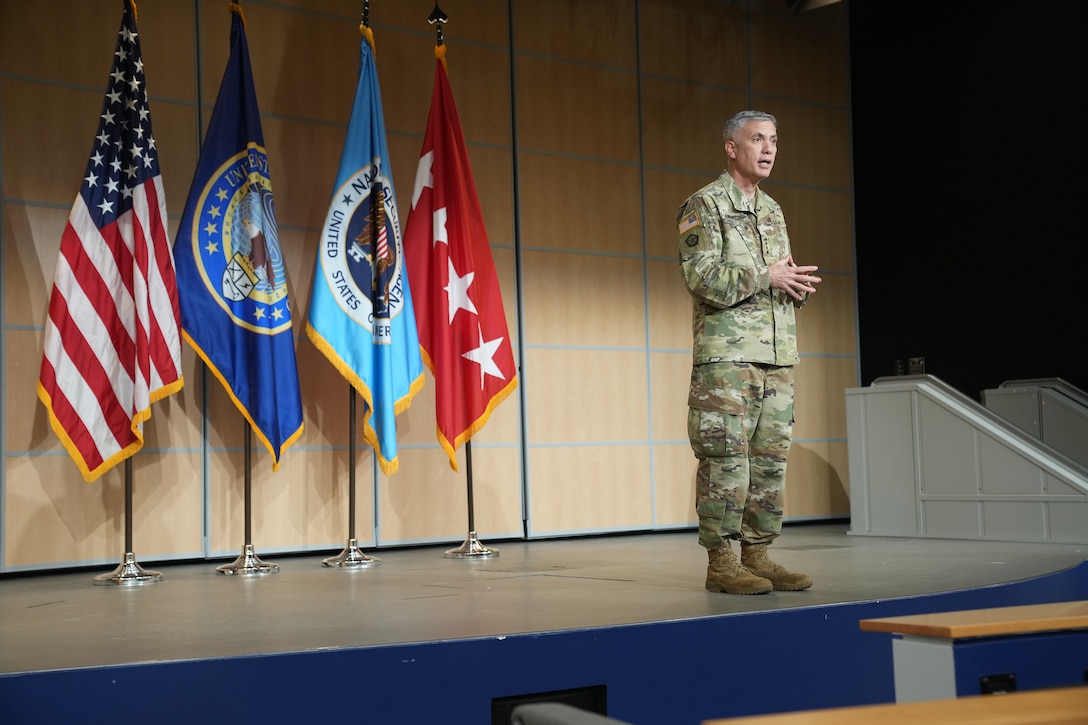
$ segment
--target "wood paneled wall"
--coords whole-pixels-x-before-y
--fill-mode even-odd
[[[775,0],[444,0],[447,58],[520,365],[520,389],[499,407],[472,444],[474,527],[485,544],[503,539],[694,527],[694,460],[686,439],[686,390],[690,364],[690,302],[677,271],[674,215],[677,204],[724,168],[720,126],[732,112],[754,106],[779,117],[781,145],[775,172],[763,187],[783,205],[798,262],[820,264],[826,281],[801,313],[796,437],[789,469],[788,520],[848,515],[844,388],[858,384],[846,20],[838,5],[794,16]],[[262,448],[253,448],[251,539],[259,554],[341,549],[348,534],[348,480],[356,472],[356,537],[364,547],[464,541],[469,517],[463,448],[460,473],[452,472],[434,438],[433,382],[428,382],[399,422],[400,471],[387,479],[362,441],[349,461],[349,387],[302,333],[317,247],[344,139],[358,68],[361,3],[356,0],[250,0],[242,2],[287,266],[305,415],[305,431],[275,474]],[[116,563],[125,549],[124,465],[87,485],[53,433],[35,393],[47,304],[62,231],[87,162],[121,14],[120,0],[0,4],[0,146],[3,354],[3,466],[0,472],[0,572]],[[142,561],[234,557],[244,544],[244,422],[219,385],[184,347],[185,389],[153,407],[145,449],[133,459],[133,548]],[[229,50],[228,0],[138,0],[139,28],[173,236],[177,227]],[[434,72],[433,0],[370,0],[394,182],[404,220],[427,118]]]

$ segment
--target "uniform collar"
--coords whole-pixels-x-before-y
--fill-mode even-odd
[[[757,186],[756,197],[750,200],[741,190],[735,180],[728,171],[724,171],[721,176],[721,180],[726,189],[727,194],[734,208],[739,211],[750,212],[757,215],[761,204],[761,198],[762,192]]]

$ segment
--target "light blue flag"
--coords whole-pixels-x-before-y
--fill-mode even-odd
[[[279,242],[268,163],[250,65],[247,41],[239,7],[232,3],[231,51],[175,242],[174,252],[184,337],[213,372],[273,458],[273,470],[277,470],[284,450],[302,434],[303,418],[284,260]]]
[[[366,404],[363,420],[364,439],[373,447],[382,471],[389,476],[398,469],[396,415],[406,410],[425,380],[408,278],[404,266],[402,238],[390,168],[379,85],[370,30],[364,26],[358,84],[334,191],[320,238],[306,332],[312,342],[354,387]]]

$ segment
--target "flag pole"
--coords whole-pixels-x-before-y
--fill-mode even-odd
[[[367,556],[358,546],[355,531],[356,523],[356,440],[357,436],[356,391],[353,385],[349,382],[349,491],[348,540],[345,548],[339,555],[322,560],[325,567],[360,568],[380,565],[380,559]],[[369,30],[369,1],[364,0],[362,8],[360,30]]]
[[[111,573],[99,575],[94,578],[94,585],[134,585],[162,581],[162,576],[161,572],[144,569],[137,563],[133,551],[132,499],[133,489],[133,470],[132,457],[125,459],[125,553],[121,564]]]
[[[323,559],[324,566],[350,568],[374,566],[378,566],[381,562],[380,558],[367,556],[358,546],[355,531],[356,523],[356,392],[354,386],[349,383],[349,496],[348,539],[346,547],[339,555]]]
[[[493,557],[499,555],[499,551],[484,546],[479,540],[475,530],[472,461],[471,452],[471,441],[467,439],[464,446],[466,458],[466,474],[467,488],[468,532],[465,540],[461,546],[448,550],[444,554],[445,558],[478,559]],[[442,24],[450,20],[436,1],[433,9],[428,18],[428,22],[434,25],[436,30],[435,56],[445,67],[445,50],[442,28]],[[431,369],[437,374],[438,369]]]
[[[467,491],[468,503],[468,533],[465,541],[461,546],[445,551],[444,558],[479,559],[499,556],[498,550],[484,546],[478,539],[474,523],[473,478],[472,474],[471,441],[465,441]]]
[[[252,542],[252,428],[248,418],[245,422],[244,443],[244,511],[245,527],[243,551],[235,561],[230,564],[217,567],[217,573],[227,575],[243,575],[279,573],[279,564],[265,563],[256,556]]]
[[[359,68],[345,142],[322,234],[323,244],[315,265],[306,332],[310,340],[349,382],[349,537],[347,547],[339,556],[322,560],[326,566],[365,567],[380,561],[359,551],[356,538],[357,397],[364,398],[363,437],[373,447],[375,456],[371,463],[389,476],[397,471],[396,416],[404,411],[423,383],[424,376],[400,236],[400,228],[388,158],[375,56],[375,43],[369,23],[369,3],[364,1],[359,26]],[[354,300],[351,305],[343,304],[345,289]]]
[[[125,463],[125,544],[123,562],[114,572],[96,577],[94,584],[138,584],[162,579],[160,573],[143,570],[135,561],[132,543],[132,456],[144,446],[143,428],[154,403],[182,389],[180,323],[171,248],[165,229],[166,204],[152,126],[134,0],[125,0],[95,143],[63,232],[45,326],[37,396],[48,411],[49,422],[89,484],[118,462]],[[110,335],[110,331],[137,330],[149,333],[140,345],[134,336]],[[74,260],[111,260],[111,264],[83,263]],[[90,401],[90,406],[78,406],[75,401]]]

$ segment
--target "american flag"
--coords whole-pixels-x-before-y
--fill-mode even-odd
[[[88,482],[138,451],[143,445],[143,422],[150,417],[150,404],[182,388],[179,308],[174,263],[165,228],[167,212],[148,102],[134,7],[126,0],[98,129],[82,181],[61,240],[46,323],[38,395],[48,411],[51,425]]]
[[[373,205],[374,211],[374,223],[377,229],[377,239],[375,247],[375,262],[379,259],[388,259],[390,256],[390,250],[388,244],[388,236],[384,211],[384,203],[379,203],[383,198],[383,190],[380,184],[376,184],[373,197],[375,201]]]
[[[378,231],[378,236],[376,252],[376,258],[381,259],[385,259],[389,258],[390,254],[388,243],[388,236],[387,229],[384,223],[382,223]]]

